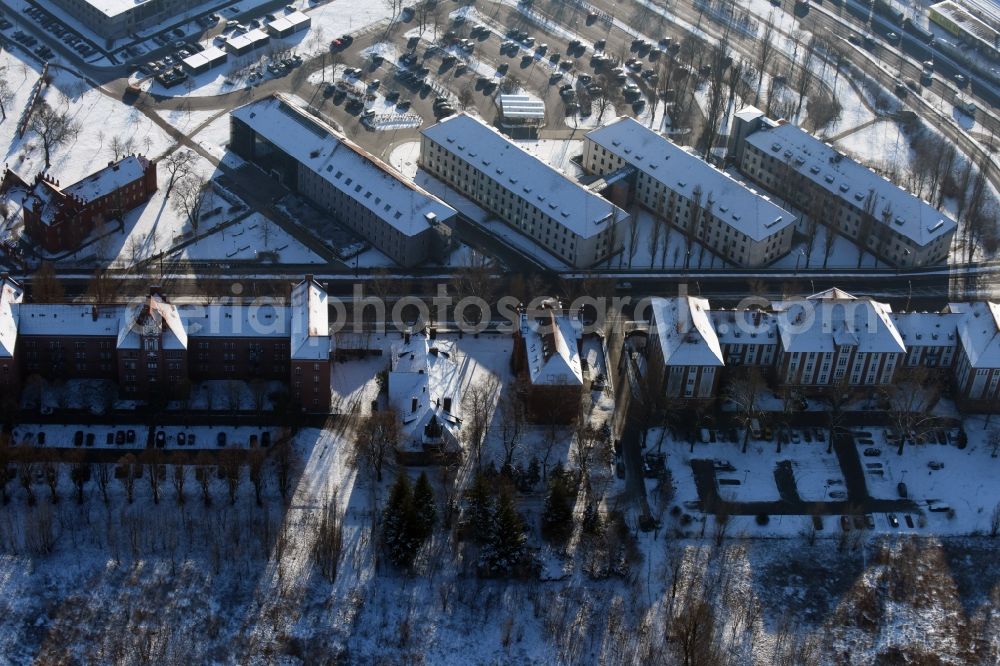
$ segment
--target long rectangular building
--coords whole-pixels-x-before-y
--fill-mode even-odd
[[[667,220],[725,259],[743,267],[764,267],[789,252],[795,227],[794,215],[692,154],[631,118],[623,117],[588,133],[584,142],[583,165],[588,172],[602,176],[616,171],[627,165],[634,168],[632,195],[642,206]]]
[[[623,244],[618,228],[630,218],[627,213],[602,197],[575,182],[557,170],[521,149],[494,129],[465,114],[458,114],[423,130],[421,134],[420,166],[540,245],[567,264],[579,268],[591,267],[620,250]]]
[[[255,164],[294,192],[302,195],[338,219],[400,265],[410,267],[440,257],[450,242],[450,226],[456,213],[451,207],[408,180],[394,169],[352,142],[330,125],[312,114],[298,98],[279,94],[240,107],[231,113],[230,149],[244,159]]]
[[[957,226],[956,222],[918,197],[907,192],[793,124],[766,118],[762,112],[751,107],[736,114],[730,140],[729,155],[741,173],[769,191],[778,195],[821,223],[830,226],[885,262],[897,267],[917,267],[945,263]]]

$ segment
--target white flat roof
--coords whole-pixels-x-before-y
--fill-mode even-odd
[[[310,17],[297,10],[286,14],[278,16],[272,21],[268,22],[268,26],[278,31],[283,31],[289,28],[296,30],[300,29],[310,23]]]
[[[226,43],[235,50],[239,50],[248,46],[255,47],[269,40],[270,36],[265,32],[258,28],[249,31],[243,34],[236,35],[227,39]]]
[[[411,182],[391,167],[354,144],[324,121],[309,114],[300,99],[280,94],[240,107],[232,112],[232,116],[238,119],[342,192],[370,210],[401,233],[413,237],[430,228],[431,219],[443,221],[455,215],[454,209]]]
[[[761,152],[785,163],[799,174],[834,195],[839,197],[856,209],[863,210],[870,191],[874,192],[875,198],[871,209],[880,224],[884,211],[888,211],[890,221],[887,226],[899,234],[910,239],[919,246],[925,246],[939,237],[954,231],[957,226],[955,222],[926,202],[900,188],[791,123],[780,123],[770,127],[766,124],[748,136],[746,142]]]
[[[499,100],[501,111],[504,117],[509,118],[544,118],[545,112],[545,106],[543,101],[527,95],[500,95]]]
[[[82,0],[88,5],[108,18],[112,18],[119,15],[146,4],[154,2],[156,0]]]
[[[794,222],[794,215],[706,162],[629,117],[623,117],[589,132],[585,137],[629,163],[669,189],[691,200],[695,199],[694,190],[699,187],[701,205],[705,207],[709,198],[713,201],[711,214],[754,240],[761,240],[777,233]]]
[[[215,46],[207,46],[204,50],[193,54],[182,60],[183,64],[192,69],[196,69],[206,64],[210,66],[226,60],[228,55],[225,51]]]
[[[421,131],[423,135],[470,164],[506,189],[530,202],[582,238],[593,237],[606,229],[613,220],[627,220],[628,214],[610,202],[580,185],[549,165],[517,146],[493,128],[463,113],[446,119]]]

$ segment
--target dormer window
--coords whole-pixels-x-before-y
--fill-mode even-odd
[[[146,351],[150,352],[154,352],[158,350],[158,340],[155,338],[146,338],[144,341],[144,347]]]

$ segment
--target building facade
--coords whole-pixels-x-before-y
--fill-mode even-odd
[[[94,379],[116,381],[122,398],[146,401],[187,397],[192,382],[208,380],[279,380],[288,384],[292,408],[313,413],[330,411],[330,339],[325,289],[310,276],[293,287],[288,304],[248,305],[175,306],[154,286],[147,297],[129,305],[34,304],[24,302],[22,286],[4,274],[0,280],[0,385],[15,391],[24,386],[25,377],[36,375],[49,380]]]
[[[515,329],[512,367],[518,377],[528,421],[547,423],[569,423],[578,417],[584,385],[580,351],[581,343],[578,322],[563,312],[558,303],[545,303],[537,312],[521,312],[519,327]]]
[[[578,268],[592,267],[621,250],[623,246],[622,231],[629,218],[627,213],[599,195],[578,184],[532,155],[522,150],[493,128],[465,114],[458,114],[422,130],[419,164],[422,168],[490,212],[570,266]]]
[[[291,190],[307,198],[402,266],[407,267],[442,258],[450,246],[451,230],[456,214],[455,210],[349,140],[334,128],[310,113],[300,99],[278,94],[252,103],[233,111],[231,115],[230,149],[244,159],[256,165]]]
[[[658,385],[669,402],[708,401],[716,396],[724,360],[722,348],[709,316],[709,304],[706,299],[687,296],[651,299],[647,349],[647,371],[655,376],[654,386]]]
[[[632,166],[626,177],[630,185],[630,199],[682,231],[726,260],[743,267],[763,267],[787,254],[790,249],[795,226],[795,216],[669,140],[628,117],[622,118],[589,132],[584,140],[583,167],[588,173],[604,176]]]
[[[194,8],[201,8],[206,12],[222,6],[227,3],[219,0],[207,2],[200,0],[52,0],[53,3],[67,12],[100,37],[109,41],[127,36]]]
[[[38,174],[31,185],[23,181],[8,169],[4,177],[4,188],[17,187],[23,190],[23,210],[25,231],[37,243],[50,253],[67,252],[78,249],[87,237],[107,221],[118,218],[149,200],[157,190],[157,176],[156,163],[138,155],[129,155],[116,162],[109,162],[107,166],[76,183],[66,186],[46,173]]]
[[[897,267],[918,267],[945,263],[957,228],[955,222],[926,202],[900,188],[796,126],[786,122],[769,120],[761,111],[750,107],[735,114],[729,145],[729,158],[744,176],[793,205],[818,224],[831,227],[883,261]]]

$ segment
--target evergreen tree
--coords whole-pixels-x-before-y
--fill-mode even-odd
[[[415,524],[416,534],[422,542],[431,536],[436,521],[437,515],[434,493],[426,473],[422,472],[418,478],[413,491],[413,502],[416,520]]]
[[[480,566],[487,575],[510,575],[524,559],[526,536],[523,522],[517,512],[510,491],[503,487],[495,503],[495,511],[490,524],[489,539],[480,554]]]
[[[421,542],[415,535],[417,522],[413,494],[406,472],[401,472],[392,487],[388,501],[383,514],[383,543],[389,558],[395,565],[405,567],[411,564]]]
[[[483,473],[477,473],[468,492],[468,518],[466,522],[472,533],[473,539],[480,543],[488,542],[491,532],[491,523],[494,512],[494,504],[490,485]]]
[[[542,519],[542,532],[548,538],[554,540],[562,540],[568,537],[572,530],[573,518],[573,496],[566,478],[564,474],[553,472],[549,482]]]

